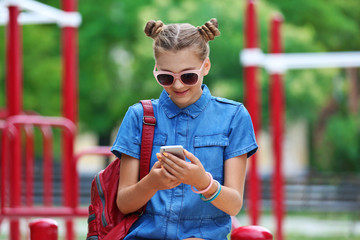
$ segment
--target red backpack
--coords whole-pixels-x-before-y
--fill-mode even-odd
[[[96,175],[92,182],[91,189],[91,204],[89,205],[88,228],[87,240],[120,240],[124,238],[132,225],[143,213],[145,211],[146,205],[137,212],[127,215],[123,215],[118,208],[116,202],[119,178],[120,174],[120,159],[117,159]],[[151,101],[152,100],[145,100],[140,101],[144,110],[143,125],[141,151],[140,166],[140,179],[147,175],[149,171],[152,148],[154,129],[156,122]]]

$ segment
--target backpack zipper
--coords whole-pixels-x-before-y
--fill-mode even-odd
[[[96,176],[96,183],[99,196],[102,203],[103,208],[101,216],[102,224],[105,228],[108,224],[105,217],[105,198],[103,190],[101,184],[99,174],[100,174],[99,172]]]

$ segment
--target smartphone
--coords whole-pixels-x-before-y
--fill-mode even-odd
[[[170,146],[162,146],[160,149],[160,153],[162,153],[167,152],[172,154],[176,156],[181,159],[185,160],[184,151],[183,153],[184,149],[183,146],[179,145],[172,145]]]

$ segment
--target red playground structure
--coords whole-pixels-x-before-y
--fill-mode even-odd
[[[43,216],[64,218],[66,222],[66,239],[74,239],[73,217],[87,216],[87,209],[78,209],[78,177],[74,155],[74,140],[76,132],[77,112],[77,29],[81,22],[81,16],[76,11],[76,0],[62,0],[62,11],[32,0],[3,0],[0,6],[8,9],[6,16],[2,15],[0,21],[7,26],[6,45],[7,52],[6,85],[6,108],[2,110],[1,126],[2,130],[1,147],[1,208],[0,222],[5,218],[10,220],[9,239],[16,240],[21,239],[19,218]],[[63,117],[48,117],[25,114],[22,107],[22,67],[21,24],[39,24],[41,23],[56,23],[61,27],[62,37],[63,75],[62,80],[63,96],[62,101]],[[54,176],[53,171],[53,154],[52,150],[53,140],[53,128],[60,128],[62,135],[62,157],[61,161],[62,167],[62,204],[55,207],[52,198],[53,191],[52,180]],[[43,206],[34,206],[33,202],[34,180],[34,127],[39,129],[43,138]],[[24,142],[22,136],[22,130],[25,135]]]
[[[260,100],[260,88],[257,76],[257,68],[263,67],[270,76],[269,100],[270,104],[270,128],[272,131],[272,148],[274,157],[273,184],[273,210],[275,218],[275,238],[278,240],[284,239],[283,232],[283,225],[285,213],[285,203],[284,182],[282,169],[283,167],[283,143],[285,127],[285,96],[283,82],[284,75],[288,70],[297,69],[322,68],[343,68],[360,67],[360,52],[307,53],[283,53],[281,31],[281,27],[283,20],[281,14],[275,14],[270,24],[269,48],[271,53],[265,55],[258,45],[257,19],[255,10],[256,4],[256,0],[247,0],[247,4],[245,18],[245,47],[240,54],[240,61],[244,68],[245,98],[245,102],[253,121],[256,134],[260,129],[260,115],[261,111]],[[252,225],[258,225],[261,211],[261,186],[258,174],[256,154],[250,162],[249,182],[248,191],[248,208]]]

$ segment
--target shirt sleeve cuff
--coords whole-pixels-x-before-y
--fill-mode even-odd
[[[138,154],[128,150],[119,146],[113,146],[111,149],[111,151],[116,157],[121,158],[121,154],[125,154],[131,157],[138,159],[140,159],[140,155]]]
[[[236,151],[230,153],[225,155],[225,159],[227,160],[228,159],[242,155],[247,153],[247,158],[251,157],[257,150],[258,149],[258,145],[255,143],[253,143],[253,144],[243,149]]]

